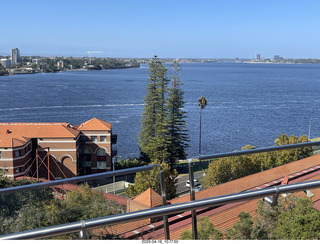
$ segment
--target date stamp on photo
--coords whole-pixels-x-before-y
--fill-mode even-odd
[[[159,244],[159,243],[163,244],[174,243],[179,243],[179,240],[142,240],[141,243],[149,243],[147,244],[152,243]]]

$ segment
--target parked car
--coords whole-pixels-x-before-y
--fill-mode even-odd
[[[194,187],[196,187],[201,185],[199,181],[196,179],[194,179]],[[188,179],[186,182],[186,187],[190,187],[190,182]]]

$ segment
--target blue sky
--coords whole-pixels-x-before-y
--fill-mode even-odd
[[[156,54],[161,58],[232,58],[236,57],[249,58],[258,53],[267,58],[271,58],[276,54],[290,58],[320,58],[319,32],[320,16],[320,0],[196,0],[158,0],[57,0],[53,1],[35,0],[0,0],[1,31],[0,42],[0,55],[9,55],[11,48],[19,47],[21,55],[86,56],[86,51],[103,51],[96,57],[151,57]]]

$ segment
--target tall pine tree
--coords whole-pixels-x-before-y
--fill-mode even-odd
[[[168,130],[167,134],[170,145],[168,149],[169,156],[168,160],[171,166],[175,163],[177,159],[186,159],[186,153],[185,151],[188,146],[188,135],[186,129],[185,130],[186,124],[186,113],[183,109],[185,103],[183,98],[184,92],[181,87],[182,85],[182,81],[179,75],[181,68],[177,60],[175,60],[172,65],[173,71],[173,76],[172,80],[171,85],[168,89],[167,106],[167,112]]]
[[[155,161],[168,163],[172,166],[178,159],[184,159],[186,156],[185,150],[187,146],[187,134],[185,128],[185,113],[182,109],[184,104],[183,97],[184,93],[181,88],[182,82],[179,76],[180,66],[177,61],[172,65],[174,74],[170,87],[168,87],[169,81],[167,77],[167,70],[156,55],[149,64],[149,73],[147,90],[147,94],[144,100],[144,109],[142,114],[141,129],[139,136],[139,144],[142,158],[147,161],[155,162]]]
[[[168,149],[167,132],[167,127],[165,99],[168,85],[167,70],[156,55],[154,57],[149,64],[149,73],[147,90],[147,94],[144,100],[144,109],[142,114],[141,129],[139,136],[139,142],[141,154],[146,161],[157,161],[163,162],[167,161],[168,156],[167,147]]]

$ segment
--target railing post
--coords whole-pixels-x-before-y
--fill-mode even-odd
[[[85,221],[83,219],[81,222],[81,227],[82,229],[79,234],[80,239],[84,240],[88,240],[89,239],[89,235],[87,230],[86,229]]]
[[[38,149],[36,149],[36,168],[37,176],[37,180],[39,180],[39,164],[38,157],[39,157],[38,153],[39,153]]]
[[[48,170],[48,179],[50,182],[50,150],[48,147],[47,156]]]
[[[277,194],[273,195],[273,199],[271,200],[273,200],[271,205],[272,207],[277,205],[278,203],[279,191],[279,187],[278,186],[274,187],[276,188],[276,193]]]
[[[189,172],[190,190],[190,201],[194,201],[195,199],[194,179],[194,174],[193,165],[191,161],[193,159],[189,159],[188,164]],[[197,240],[197,225],[196,210],[191,210],[192,220],[192,229],[193,239],[196,240]]]
[[[166,199],[165,182],[164,172],[162,169],[160,172],[160,180],[161,190],[162,202],[162,206],[165,206],[166,204]],[[169,225],[168,221],[168,217],[166,214],[164,217],[163,215],[164,228],[165,236],[165,240],[170,240]]]

